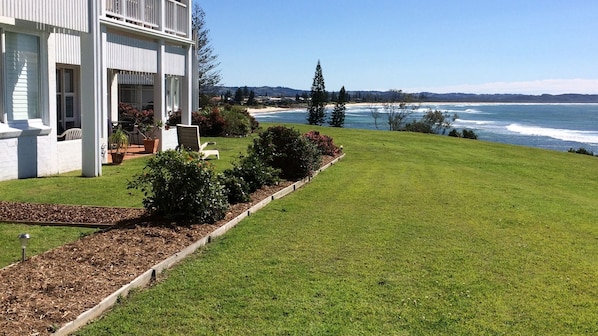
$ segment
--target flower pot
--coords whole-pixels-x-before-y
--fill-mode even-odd
[[[111,153],[112,163],[113,164],[117,165],[122,163],[125,155],[124,153]]]
[[[158,149],[159,141],[159,139],[144,139],[144,148],[146,153],[156,153]]]

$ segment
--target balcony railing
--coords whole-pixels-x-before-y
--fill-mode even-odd
[[[106,5],[105,9],[106,17],[151,29],[161,31],[180,36],[188,36],[188,29],[189,7],[184,3],[178,0],[106,0]],[[165,16],[162,24],[161,14]],[[165,6],[161,7],[163,1]],[[163,7],[164,13],[161,12]]]
[[[165,19],[166,31],[178,35],[182,33],[186,35],[188,28],[188,7],[184,4],[178,1],[174,0],[166,0],[165,9],[166,15]]]

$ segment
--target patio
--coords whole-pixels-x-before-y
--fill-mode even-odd
[[[137,158],[145,156],[154,155],[151,153],[149,153],[145,151],[144,145],[131,144],[127,149],[124,159],[125,161],[130,159]],[[108,164],[112,164],[112,160],[111,155],[108,155]]]

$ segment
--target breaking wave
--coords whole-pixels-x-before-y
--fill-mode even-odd
[[[511,124],[506,127],[511,132],[528,136],[543,136],[565,141],[570,141],[593,144],[598,144],[598,132],[592,131],[585,131],[565,129],[548,128],[529,126],[525,126],[518,124]]]

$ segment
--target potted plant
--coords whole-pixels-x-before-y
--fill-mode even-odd
[[[119,120],[125,120],[130,122],[136,126],[139,134],[143,136],[143,141],[145,152],[150,153],[154,153],[158,150],[159,140],[157,137],[158,131],[163,125],[162,120],[157,120],[154,116],[153,104],[148,105],[140,110],[130,104],[121,102],[119,105]]]
[[[129,141],[128,135],[120,126],[110,135],[109,139],[112,161],[113,164],[121,164],[123,160],[128,147]]]
[[[140,133],[144,138],[144,146],[145,152],[150,153],[156,153],[158,149],[159,140],[156,136],[157,130],[161,128],[163,125],[162,121],[153,122],[153,117],[150,123],[146,121],[148,120],[138,122],[138,126]]]

